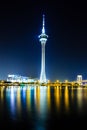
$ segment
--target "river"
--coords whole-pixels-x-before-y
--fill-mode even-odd
[[[59,86],[53,87],[47,86],[13,86],[7,87],[1,86],[0,89],[0,126],[1,130],[7,128],[13,130],[13,129],[17,130],[21,129],[26,130],[55,130],[60,129],[76,129],[80,128],[84,129],[86,127],[87,117],[87,88],[67,88],[69,87],[61,88],[57,87]]]

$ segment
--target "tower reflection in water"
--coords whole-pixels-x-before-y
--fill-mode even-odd
[[[50,90],[49,92],[50,88],[45,86],[44,87],[42,86],[37,86],[39,87],[35,87],[35,91],[33,92],[35,92],[34,96],[36,97],[34,98],[35,100],[36,111],[39,113],[37,113],[39,117],[40,115],[40,119],[41,117],[44,118],[45,118],[46,114],[47,116],[47,111],[50,106]]]

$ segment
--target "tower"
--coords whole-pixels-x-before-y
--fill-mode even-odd
[[[40,81],[42,83],[46,82],[46,78],[45,65],[45,47],[47,40],[48,37],[45,32],[45,15],[43,15],[42,29],[42,32],[40,36],[39,34],[39,40],[41,43],[42,50],[41,63],[41,68]]]

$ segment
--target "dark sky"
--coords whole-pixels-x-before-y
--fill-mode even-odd
[[[43,0],[41,1],[33,0],[29,0],[29,2],[15,1],[15,3],[8,2],[8,3],[3,2],[5,3],[0,4],[0,79],[6,79],[8,74],[18,74],[35,78],[39,78],[40,76],[41,64],[41,45],[37,36],[41,34],[42,24],[42,15],[45,14],[46,26],[46,33],[49,37],[46,46],[46,71],[47,79],[54,81],[58,79],[62,81],[66,79],[71,80],[69,81],[76,80],[76,79],[77,74],[81,74],[83,75],[83,79],[87,79],[87,10],[86,3],[83,3],[79,1],[68,2],[64,3],[64,1],[59,2],[55,0],[52,2]]]

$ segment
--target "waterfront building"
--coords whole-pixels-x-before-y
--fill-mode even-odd
[[[77,83],[80,85],[82,85],[82,75],[77,75]]]
[[[42,32],[40,36],[39,34],[39,41],[41,42],[42,52],[41,56],[42,54],[41,59],[41,68],[40,81],[41,83],[45,83],[47,81],[46,77],[45,66],[45,46],[47,41],[48,35],[46,35],[45,30],[45,16],[43,14],[43,21],[42,28]]]
[[[21,82],[25,83],[29,83],[30,81],[30,83],[35,82],[35,79],[32,78],[19,75],[9,74],[7,78],[7,81],[10,82],[17,82],[21,83]]]

